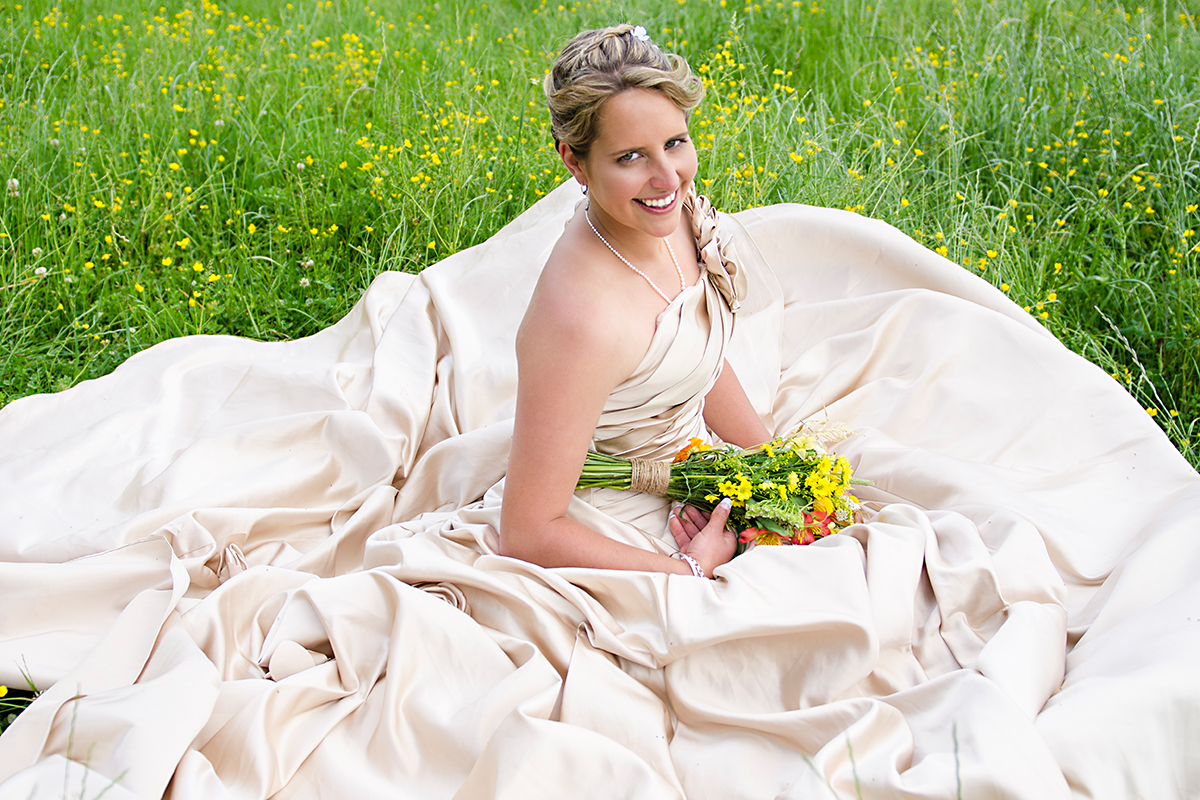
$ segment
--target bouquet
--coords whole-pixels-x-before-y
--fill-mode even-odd
[[[672,464],[624,458],[589,452],[576,488],[612,488],[645,491],[710,511],[725,497],[733,502],[728,524],[739,531],[739,552],[752,545],[806,544],[839,531],[854,522],[860,503],[849,491],[852,485],[871,485],[870,481],[854,478],[846,458],[832,456],[817,439],[802,428],[795,433],[746,450],[730,446],[715,448],[694,437],[676,456]]]

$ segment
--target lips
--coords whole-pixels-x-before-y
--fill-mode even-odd
[[[669,208],[674,202],[678,194],[678,189],[663,198],[651,199],[646,199],[634,198],[635,202],[651,210],[660,211]]]

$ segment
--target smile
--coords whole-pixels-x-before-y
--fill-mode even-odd
[[[669,207],[677,197],[678,189],[669,195],[659,199],[641,199],[635,198],[635,201],[649,208],[656,209],[663,209]]]

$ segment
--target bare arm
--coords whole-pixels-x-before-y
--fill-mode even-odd
[[[682,561],[617,542],[565,516],[606,397],[636,364],[638,342],[610,320],[592,320],[578,309],[564,308],[558,303],[532,309],[518,336],[518,391],[513,440],[501,513],[500,553],[548,567],[573,566],[691,574],[690,568]],[[737,537],[723,529],[727,512],[715,512],[710,520],[691,514],[687,520],[673,519],[670,526],[682,548],[699,561],[706,574],[732,557]]]
[[[770,440],[771,434],[761,420],[748,399],[730,364],[726,361],[719,377],[705,398],[704,419],[709,428],[724,441],[746,449]]]

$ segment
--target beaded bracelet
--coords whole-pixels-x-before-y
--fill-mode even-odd
[[[707,578],[706,574],[698,562],[688,554],[681,552],[676,552],[671,556],[687,562],[694,576],[702,578]]]

